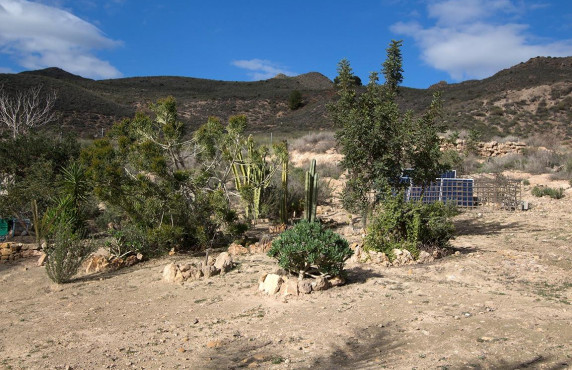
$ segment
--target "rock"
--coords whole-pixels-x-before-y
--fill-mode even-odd
[[[182,283],[185,279],[184,279],[183,275],[179,269],[177,269],[174,280],[174,282],[178,283]]]
[[[186,270],[188,271],[181,272],[182,277],[184,281],[185,281],[191,278],[192,276],[192,271],[190,270]]]
[[[276,274],[268,274],[265,278],[263,283],[259,284],[259,289],[267,294],[272,295],[276,294],[280,289],[281,285],[283,281],[282,277]]]
[[[201,263],[199,266],[193,266],[190,271],[190,277],[195,280],[197,280],[204,276]]]
[[[216,259],[214,265],[214,267],[221,271],[219,273],[223,274],[231,270],[233,266],[233,260],[229,253],[228,252],[224,252],[218,255]]]
[[[1,250],[0,248],[0,252],[2,256],[10,256],[12,254],[12,250],[9,248],[2,248]]]
[[[218,275],[220,272],[219,268],[218,270],[214,265],[207,265],[202,267],[202,272],[205,278],[209,278],[209,277]]]
[[[38,266],[42,266],[44,265],[47,258],[47,254],[46,253],[42,253],[42,254],[39,258],[37,264]]]
[[[217,348],[222,346],[220,345],[222,345],[220,340],[211,340],[206,343],[207,348]]]
[[[303,279],[298,281],[298,289],[300,293],[306,294],[310,294],[312,291],[312,283],[310,280],[306,279]]]
[[[341,277],[334,277],[329,279],[329,282],[332,287],[340,286],[344,284],[345,284],[345,280]]]
[[[325,277],[321,276],[318,276],[312,284],[312,290],[317,291],[327,290],[327,289],[331,287],[330,283],[329,282]]]
[[[268,273],[262,273],[258,280],[259,284],[263,283],[266,278],[266,275],[267,277]]]
[[[374,251],[370,251],[368,253],[369,255],[369,259],[371,263],[383,265],[388,265],[389,263],[389,259],[385,253],[381,252]]]
[[[144,257],[143,254],[139,253],[138,252],[136,256],[137,260],[142,261]]]
[[[396,257],[392,263],[395,266],[400,266],[404,265],[413,264],[415,263],[413,257],[409,251],[405,249],[393,249],[393,252]]]
[[[180,272],[176,264],[173,263],[169,263],[171,264],[166,265],[163,270],[162,277],[163,281],[170,283],[176,282],[175,281],[178,271],[180,274]]]
[[[228,250],[228,254],[232,256],[244,255],[249,253],[249,250],[241,245],[239,244],[233,243],[229,246]]]
[[[418,258],[418,262],[421,263],[428,263],[433,261],[434,259],[432,255],[425,251],[421,251]]]
[[[284,281],[281,285],[280,291],[280,295],[284,296],[291,295],[297,296],[298,294],[298,279],[294,277],[291,277],[287,278],[283,278]]]
[[[185,272],[190,271],[193,266],[192,264],[188,263],[187,264],[181,265],[180,264],[179,269],[182,273]]]
[[[363,251],[362,247],[357,243],[353,243],[350,247],[354,252],[350,260],[352,262],[364,263],[366,258]]]

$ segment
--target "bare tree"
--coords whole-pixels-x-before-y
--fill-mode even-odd
[[[58,94],[53,90],[46,94],[42,94],[42,84],[23,91],[19,91],[14,94],[8,94],[2,85],[0,88],[0,123],[7,126],[15,139],[19,134],[25,134],[31,129],[48,123],[55,120],[56,114],[53,109]]]

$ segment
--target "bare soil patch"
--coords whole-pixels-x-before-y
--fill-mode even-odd
[[[71,368],[75,369],[130,368],[174,368],[217,369],[247,367],[277,368],[393,368],[397,369],[526,368],[564,369],[572,366],[572,191],[568,186],[563,199],[533,198],[528,187],[523,196],[532,205],[528,212],[499,212],[476,210],[463,213],[455,219],[459,235],[453,243],[459,253],[429,264],[389,268],[352,263],[348,264],[348,284],[328,290],[286,299],[267,296],[257,291],[259,275],[277,268],[275,261],[261,254],[239,257],[237,267],[229,273],[180,285],[161,282],[161,270],[167,263],[193,260],[192,256],[177,255],[149,261],[111,273],[83,275],[70,284],[56,285],[48,279],[43,267],[37,267],[35,258],[0,265],[0,368]],[[348,225],[339,228],[349,239],[358,240],[361,236]],[[325,207],[325,215],[345,215],[338,209]],[[544,177],[533,181],[546,183]]]

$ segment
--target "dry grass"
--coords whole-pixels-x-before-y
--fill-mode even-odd
[[[335,134],[332,132],[317,132],[313,133],[310,133],[297,139],[293,140],[290,146],[290,150],[296,150],[302,152],[324,153],[328,150],[334,148],[336,145]]]

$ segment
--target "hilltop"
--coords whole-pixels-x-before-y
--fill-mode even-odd
[[[149,102],[171,95],[177,99],[182,120],[193,130],[213,115],[225,120],[231,115],[244,114],[248,116],[251,131],[297,132],[332,128],[325,106],[336,96],[333,82],[317,71],[293,77],[282,75],[266,80],[251,82],[221,81],[188,77],[164,76],[123,78],[96,81],[77,76],[57,68],[0,75],[0,84],[10,91],[42,84],[45,88],[57,90],[58,94],[56,108],[61,114],[61,120],[50,128],[55,131],[72,130],[84,136],[93,136],[119,119],[132,116],[137,109],[145,109]],[[437,83],[427,89],[415,89],[403,87],[399,98],[401,106],[419,113],[429,105],[433,91],[441,90],[444,102],[444,122],[448,128],[457,130],[476,128],[487,136],[515,134],[525,136],[541,131],[548,131],[572,136],[572,57],[558,58],[538,57],[504,70],[486,79],[467,81],[455,84]],[[303,94],[304,106],[294,111],[288,109],[288,96],[295,89]]]

